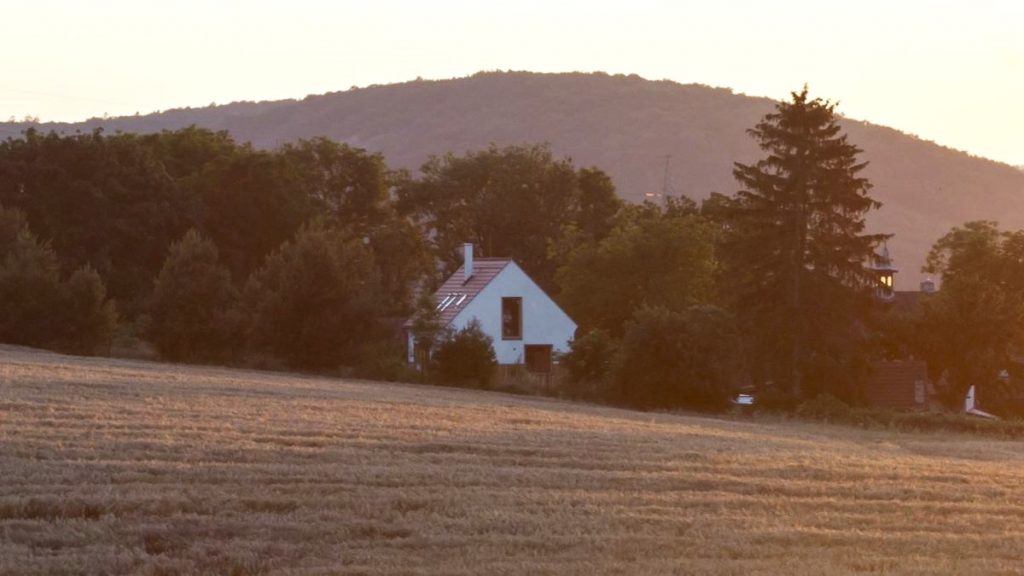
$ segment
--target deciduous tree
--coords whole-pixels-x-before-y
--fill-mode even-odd
[[[193,229],[171,247],[162,269],[156,279],[149,308],[151,317],[149,338],[163,358],[178,361],[214,361],[226,359],[233,349],[237,349],[237,321],[233,313],[237,305],[237,295],[228,270],[220,264],[216,245]]]
[[[569,159],[556,159],[546,145],[492,147],[460,157],[452,154],[433,158],[422,167],[420,178],[408,180],[398,187],[399,210],[413,217],[423,227],[438,257],[451,273],[461,263],[460,250],[464,242],[474,242],[480,255],[514,258],[542,286],[551,290],[555,271],[560,264],[551,248],[569,228],[600,236],[609,228],[609,217],[621,206],[609,179],[596,169],[576,171]]]
[[[691,305],[710,301],[714,295],[713,277],[716,268],[713,228],[692,210],[687,209],[683,204],[674,203],[666,210],[654,205],[629,206],[621,210],[614,227],[604,240],[580,242],[570,253],[566,264],[557,273],[561,302],[581,326],[581,330],[602,329],[619,338],[623,334],[625,324],[637,310],[645,306],[656,306],[680,312]]]
[[[249,323],[249,341],[257,350],[264,350],[284,360],[291,368],[328,369],[356,363],[362,349],[380,335],[379,314],[383,306],[379,273],[371,250],[362,239],[348,236],[342,231],[315,224],[306,226],[292,239],[270,255],[264,265],[249,280],[244,293],[245,310]]]
[[[628,325],[617,357],[614,377],[617,395],[625,403],[645,408],[670,408],[721,409],[727,406],[732,395],[741,358],[739,340],[732,318],[724,310],[703,304],[679,312],[661,308],[646,308],[638,310]]]
[[[915,322],[912,345],[928,360],[931,372],[936,375],[946,371],[948,387],[942,395],[950,407],[960,406],[969,387],[976,384],[981,401],[995,388],[999,372],[1009,367],[1011,357],[1024,348],[1024,231],[1001,232],[995,222],[975,221],[954,228],[935,243],[928,256],[925,271],[942,276],[942,289],[923,303]]]

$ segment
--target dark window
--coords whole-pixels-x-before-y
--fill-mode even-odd
[[[518,297],[510,297],[506,298],[502,298],[502,339],[515,340],[522,339],[522,299]]]

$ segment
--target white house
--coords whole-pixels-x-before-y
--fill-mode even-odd
[[[526,364],[530,370],[545,372],[549,370],[553,352],[563,353],[568,351],[578,325],[510,258],[479,258],[474,260],[472,243],[464,244],[464,264],[437,291],[434,296],[442,325],[459,331],[476,318],[485,333],[491,337],[498,364]],[[415,340],[411,330],[407,330],[409,363],[415,362]]]

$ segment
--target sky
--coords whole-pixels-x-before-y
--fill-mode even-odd
[[[5,0],[0,8],[0,120],[33,116],[45,121],[71,121],[237,101],[294,98],[374,84],[467,76],[482,70],[525,70],[541,72],[600,71],[731,88],[739,93],[783,99],[807,82],[812,94],[839,101],[839,111],[846,116],[888,126],[980,156],[1024,167],[1024,1],[1012,0],[715,1],[631,1],[519,0],[512,2],[453,0],[268,1],[168,0]]]

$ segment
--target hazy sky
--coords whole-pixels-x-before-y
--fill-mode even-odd
[[[455,1],[188,1],[4,0],[0,10],[0,118],[38,116],[43,120],[72,120],[243,100],[279,99],[373,84],[462,76],[481,70],[602,71],[728,87],[743,93],[781,98],[807,81],[813,94],[839,100],[841,113],[899,129],[982,156],[1024,166],[1024,0],[909,1],[677,1],[631,0],[627,2],[520,0],[513,2]]]

